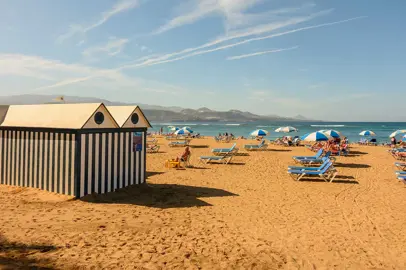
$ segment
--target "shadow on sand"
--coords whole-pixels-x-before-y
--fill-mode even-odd
[[[293,150],[289,149],[274,149],[268,148],[270,149],[265,149],[262,151],[277,152],[290,152]]]
[[[30,255],[35,255],[35,253],[44,253],[58,249],[57,247],[50,245],[28,245],[20,243],[12,242],[8,241],[7,239],[0,235],[0,269],[53,269],[51,260],[43,259],[38,259],[30,258]]]
[[[217,165],[230,166],[228,165],[234,166],[232,165],[237,166],[242,166],[246,164],[247,163],[239,162],[231,162],[227,164],[225,164],[218,162],[212,162],[206,165],[210,166]]]
[[[164,209],[171,208],[199,207],[206,206],[210,206],[212,205],[197,198],[214,197],[239,196],[238,195],[221,189],[202,187],[168,184],[146,184],[141,185],[131,186],[105,194],[91,194],[80,199],[83,201],[93,203],[118,204],[131,204],[152,207]]]
[[[353,176],[337,175],[333,181],[330,183],[343,184],[359,184],[359,182],[353,179],[355,179]],[[303,182],[322,182],[326,183],[326,181],[317,176],[313,177],[309,176],[305,176],[307,177],[301,179],[300,181]]]
[[[146,178],[148,178],[155,175],[160,175],[166,173],[164,172],[155,172],[147,171],[146,174]]]
[[[209,148],[209,145],[189,145],[190,148]]]
[[[368,154],[369,153],[358,151],[349,151],[351,152],[347,155],[345,156],[348,157],[357,157]]]
[[[336,163],[335,162],[334,167],[351,168],[370,168],[371,166],[366,164],[362,164],[348,163]]]
[[[240,152],[236,152],[238,153],[233,153],[233,156],[250,156],[250,154],[248,153]],[[219,153],[216,155],[221,156],[229,155],[226,153]]]

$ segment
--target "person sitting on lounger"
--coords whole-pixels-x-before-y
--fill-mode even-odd
[[[188,160],[188,159],[191,154],[189,146],[186,146],[185,150],[184,151],[180,156],[176,158],[176,161],[180,161],[184,162]]]

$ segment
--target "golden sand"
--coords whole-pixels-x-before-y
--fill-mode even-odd
[[[394,160],[383,147],[352,147],[352,154],[347,157],[338,157],[336,166],[339,172],[336,182],[327,183],[317,178],[299,182],[293,180],[287,173],[287,165],[293,165],[292,155],[312,155],[313,153],[303,147],[289,147],[271,146],[267,152],[241,152],[229,165],[198,165],[197,156],[210,154],[210,147],[227,146],[231,144],[217,144],[210,138],[192,140],[192,164],[197,167],[184,170],[166,169],[163,164],[165,160],[176,156],[183,148],[169,148],[165,139],[159,139],[161,152],[147,156],[148,185],[128,187],[112,194],[91,196],[79,200],[34,189],[0,186],[0,268],[11,269],[26,266],[38,266],[59,268],[128,269],[140,268],[145,269],[201,268],[208,269],[406,269],[406,189],[404,184],[396,180],[394,173]],[[239,148],[248,141],[238,140]]]

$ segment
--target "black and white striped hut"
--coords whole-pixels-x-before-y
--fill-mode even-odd
[[[0,106],[0,184],[37,188],[53,192],[81,197],[93,193],[104,193],[133,184],[140,184],[145,182],[145,142],[147,127],[140,126],[136,127],[121,128],[106,107],[101,103],[90,104],[57,104]],[[141,112],[140,117],[142,121],[149,122]]]

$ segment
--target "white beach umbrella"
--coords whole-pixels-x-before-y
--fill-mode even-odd
[[[321,130],[318,132],[322,132],[322,133],[334,138],[339,138],[341,137],[341,133],[339,131],[333,130]]]
[[[269,132],[265,130],[261,129],[259,129],[252,131],[250,134],[250,136],[267,136]]]
[[[361,132],[358,134],[361,136],[376,136],[375,132],[374,132],[370,130],[365,130]]]
[[[275,130],[275,132],[282,132],[286,133],[293,132],[297,132],[298,130],[297,128],[290,126],[286,126],[284,127],[280,127]]]
[[[395,137],[400,134],[406,133],[406,132],[405,128],[404,130],[398,130],[394,132],[392,134],[391,133],[389,137]]]
[[[186,130],[190,132],[191,133],[193,133],[193,130],[188,126],[182,127],[183,130]]]
[[[301,140],[304,141],[326,141],[330,139],[331,137],[321,132],[312,132],[314,133],[309,133],[301,137]]]
[[[178,135],[187,135],[191,133],[189,130],[185,129],[179,129],[173,134]]]

